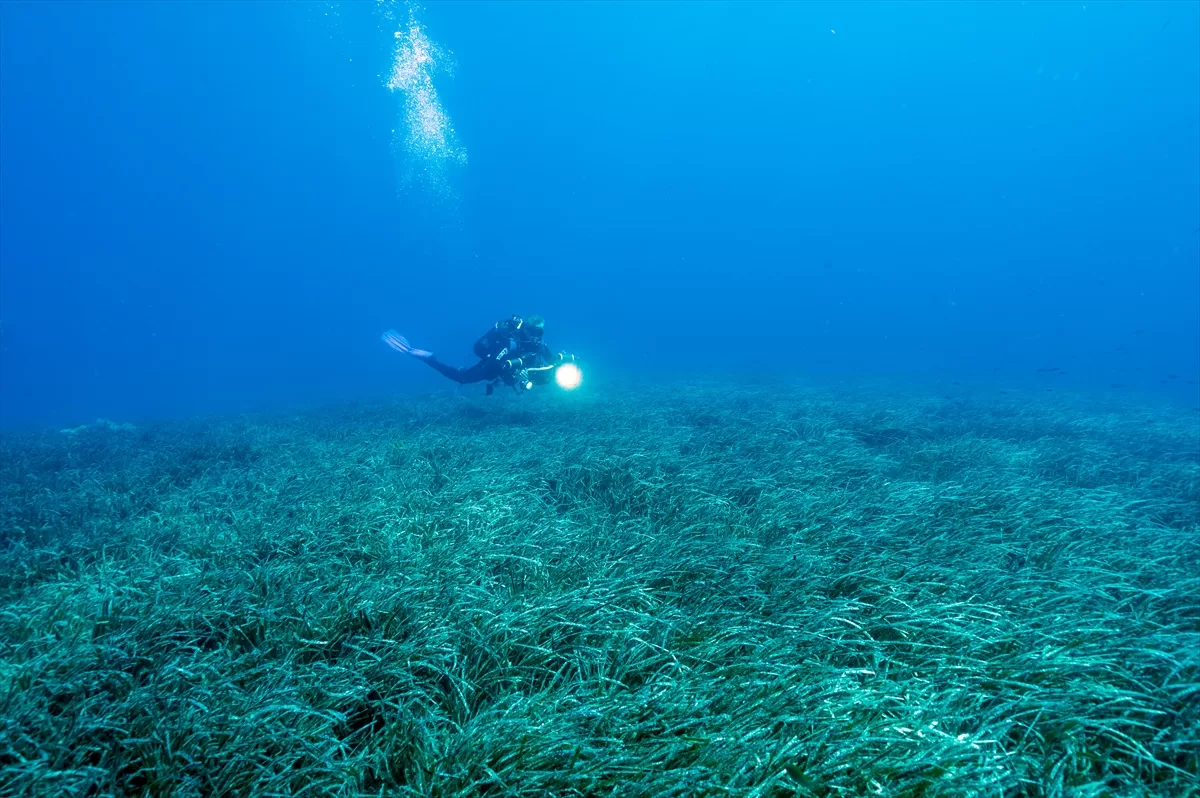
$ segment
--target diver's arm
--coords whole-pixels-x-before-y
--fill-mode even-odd
[[[504,362],[505,369],[527,369],[549,367],[556,362],[554,356],[550,355],[550,351],[544,342],[540,342],[537,349],[525,353],[517,357],[508,358]]]
[[[555,364],[526,368],[525,373],[529,382],[540,385],[550,383],[556,368]]]
[[[553,354],[547,345],[542,341],[537,351],[526,354],[520,357],[505,359],[502,364],[506,370],[511,369],[519,370],[523,369],[532,371],[533,369],[551,371],[559,365],[568,362],[574,362],[578,359],[574,354],[570,354],[563,351]]]
[[[550,349],[543,341],[539,352],[545,364],[557,365],[569,362],[574,362],[578,359],[575,355],[562,350],[554,354]]]
[[[545,384],[552,380],[559,366],[565,363],[575,363],[578,359],[575,355],[564,352],[548,357],[543,356],[544,365],[536,366],[525,366],[525,373],[530,383]]]

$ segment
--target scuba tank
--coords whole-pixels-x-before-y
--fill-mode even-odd
[[[520,317],[514,315],[510,321],[498,322],[474,343],[473,350],[475,355],[481,359],[501,359],[516,347],[515,333],[520,330],[524,322]]]

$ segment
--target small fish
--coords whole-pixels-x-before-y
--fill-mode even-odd
[[[1120,389],[1125,387],[1125,385],[1121,383],[1112,383],[1111,385],[1110,383],[1110,388],[1115,389]]]
[[[1178,379],[1178,376],[1174,374],[1169,374],[1168,373],[1167,378],[1171,380],[1175,380]]]

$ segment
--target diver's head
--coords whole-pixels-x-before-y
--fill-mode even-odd
[[[529,336],[534,339],[539,340],[543,337],[544,333],[545,320],[540,314],[533,314],[525,320],[525,327]]]

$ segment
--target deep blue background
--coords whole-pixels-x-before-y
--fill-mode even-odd
[[[1200,3],[1139,3],[430,4],[418,15],[431,39],[454,53],[454,74],[436,82],[469,160],[451,175],[457,208],[399,189],[390,132],[401,122],[400,99],[384,87],[394,37],[374,4],[53,2],[0,5],[0,424],[59,424],[239,410],[444,386],[432,372],[386,349],[377,336],[392,326],[452,361],[467,363],[471,341],[498,316],[543,312],[552,344],[585,353],[605,379],[667,371],[900,377],[1013,386],[1166,392],[1195,405],[1200,352]]]

